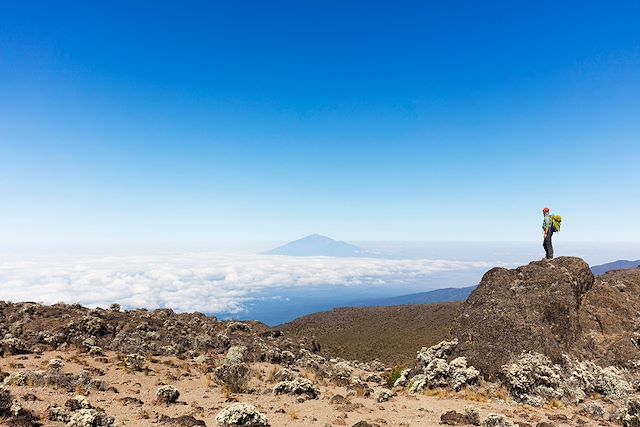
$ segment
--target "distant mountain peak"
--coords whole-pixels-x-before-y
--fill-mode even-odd
[[[364,257],[373,255],[367,250],[351,244],[342,241],[338,241],[326,236],[318,234],[312,234],[302,238],[265,252],[262,254],[275,255],[302,256],[321,256],[344,257]]]
[[[315,240],[320,241],[335,242],[337,241],[331,238],[320,234],[315,233],[307,236],[301,239],[297,239],[300,240]]]

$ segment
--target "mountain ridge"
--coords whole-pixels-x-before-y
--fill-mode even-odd
[[[468,297],[478,286],[474,285],[460,288],[452,287],[441,288],[428,291],[373,299],[354,302],[348,306],[357,307],[384,307],[401,305],[433,304],[465,301]]]
[[[604,274],[610,271],[621,270],[627,270],[631,269],[640,268],[640,260],[631,261],[629,260],[617,260],[615,261],[591,267],[591,270],[594,275],[599,276]]]

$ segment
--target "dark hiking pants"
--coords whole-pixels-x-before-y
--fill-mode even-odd
[[[545,250],[547,260],[548,259],[552,259],[553,258],[553,254],[552,237],[553,233],[554,232],[550,231],[549,232],[543,241],[543,247]]]

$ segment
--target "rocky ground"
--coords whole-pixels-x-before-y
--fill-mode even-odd
[[[338,365],[333,375],[321,376],[314,368],[290,367],[261,362],[248,364],[247,381],[235,378],[227,384],[217,378],[211,361],[198,358],[183,360],[173,356],[142,358],[135,369],[127,366],[127,358],[110,351],[103,356],[92,356],[76,351],[48,351],[41,354],[11,355],[0,360],[0,367],[5,377],[4,389],[11,394],[11,405],[5,416],[8,425],[32,425],[69,426],[214,426],[221,425],[324,426],[328,425],[389,426],[421,426],[438,425],[444,419],[449,425],[508,425],[510,421],[525,426],[576,425],[612,425],[603,414],[585,411],[583,407],[551,402],[539,408],[514,403],[507,390],[495,385],[484,384],[455,391],[446,387],[410,392],[402,386],[387,388],[383,372],[375,373],[354,368],[346,377],[350,364]],[[31,412],[36,421],[29,424],[16,422],[12,411]],[[225,418],[219,415],[234,405],[239,406],[239,415],[245,421],[233,422],[233,413]],[[591,403],[606,412],[613,406],[600,398]],[[503,424],[488,424],[489,414],[500,414],[504,419]],[[297,384],[283,384],[286,378],[300,378]],[[226,359],[219,359],[218,366],[235,366],[224,364]],[[231,391],[234,385],[240,386],[243,390]]]
[[[341,359],[323,350],[321,344],[305,337],[293,338],[256,322],[225,322],[197,313],[177,314],[168,309],[123,311],[116,304],[108,309],[92,309],[62,304],[48,306],[32,303],[0,303],[0,345],[4,356],[0,361],[0,422],[8,426],[56,425],[74,427],[141,426],[268,426],[294,425],[399,426],[463,425],[540,427],[606,425],[640,426],[640,363],[639,316],[640,271],[614,272],[595,280],[584,262],[576,258],[562,258],[552,261],[535,262],[515,270],[495,269],[487,273],[452,325],[451,338],[429,347],[423,347],[403,367],[387,366],[376,360],[365,362]]]

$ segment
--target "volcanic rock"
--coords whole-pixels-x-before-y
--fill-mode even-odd
[[[588,266],[582,259],[573,257],[561,257],[556,259],[533,262],[515,269],[493,268],[484,275],[478,287],[464,304],[462,311],[453,326],[453,334],[460,341],[454,352],[454,356],[464,356],[486,376],[493,377],[510,359],[524,351],[535,351],[545,354],[555,362],[560,361],[563,353],[569,352],[580,338],[581,333],[580,318],[580,307],[585,294],[594,286],[594,277]]]
[[[583,331],[583,335],[578,345],[577,352],[581,359],[588,359],[603,365],[618,365],[630,367],[633,362],[640,359],[640,269],[613,271],[597,278],[594,286],[585,296],[581,305],[580,314],[580,321]]]

